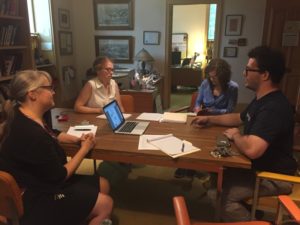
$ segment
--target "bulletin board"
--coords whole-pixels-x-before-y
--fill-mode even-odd
[[[187,57],[188,53],[188,34],[186,33],[173,33],[172,36],[172,51],[176,51],[174,50],[177,49],[181,52],[181,58],[183,59]]]

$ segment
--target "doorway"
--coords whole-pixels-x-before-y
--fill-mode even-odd
[[[191,0],[187,1],[173,0],[167,0],[167,20],[166,43],[166,63],[165,68],[168,68],[164,84],[164,104],[166,108],[170,108],[171,96],[172,91],[176,91],[178,87],[191,87],[195,91],[200,84],[202,79],[202,71],[209,59],[218,55],[219,49],[219,41],[221,10],[221,0]],[[214,30],[209,32],[209,22],[210,9],[215,7],[216,11],[214,18],[214,25],[210,27]],[[210,34],[213,39],[208,39],[208,34]]]

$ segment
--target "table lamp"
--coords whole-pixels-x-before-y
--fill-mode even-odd
[[[138,52],[135,57],[135,61],[136,60],[139,62],[141,62],[141,66],[142,68],[141,72],[142,74],[146,74],[146,63],[149,62],[153,62],[154,60],[154,59],[150,54],[148,51],[143,48],[143,49]]]

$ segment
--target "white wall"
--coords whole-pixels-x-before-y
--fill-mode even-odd
[[[238,82],[239,86],[239,94],[238,103],[247,103],[254,97],[253,92],[249,90],[244,87],[244,78],[242,74],[248,60],[248,56],[247,55],[250,49],[259,45],[262,43],[262,35],[263,29],[266,0],[254,0],[250,1],[244,0],[224,0],[223,11],[222,32],[221,30],[222,37],[220,55],[222,58],[224,47],[233,46],[228,44],[229,39],[247,38],[247,46],[238,46],[238,54],[237,58],[224,58],[231,65],[232,69],[232,80]],[[242,36],[224,36],[225,32],[226,15],[232,15],[235,14],[243,15]]]
[[[86,69],[90,67],[95,57],[95,46],[94,35],[109,35],[132,36],[135,38],[134,51],[134,55],[144,47],[155,58],[154,68],[161,72],[164,76],[168,68],[164,68],[165,53],[166,7],[166,0],[133,0],[134,4],[134,30],[128,31],[100,31],[94,29],[93,0],[52,0],[54,8],[53,11],[55,20],[57,17],[57,7],[71,9],[71,31],[73,32],[74,52],[73,56],[61,56],[57,65],[60,72],[62,66],[70,64],[76,68],[77,78],[77,85],[66,86],[64,91],[68,98],[72,96],[76,96],[81,85],[81,81],[85,76]],[[244,47],[238,47],[238,58],[225,58],[232,66],[233,75],[232,79],[238,82],[240,86],[239,95],[239,103],[248,103],[253,96],[253,93],[245,89],[242,72],[248,60],[247,53],[251,48],[261,44],[266,0],[224,0],[223,9],[221,39],[220,48],[221,46],[220,56],[222,56],[224,47],[229,45],[227,41],[233,37],[224,36],[226,15],[231,14],[240,14],[244,16],[244,20],[242,34],[239,38],[247,38],[248,44]],[[143,45],[143,31],[161,31],[161,36],[160,45]],[[136,64],[121,64],[121,66],[135,68]],[[56,20],[55,22],[56,27],[58,27]]]
[[[200,4],[196,5],[176,5],[173,9],[173,33],[188,33],[188,53],[187,57],[192,58],[195,52],[200,53],[200,56],[203,56],[204,52],[204,47],[206,44],[206,40],[207,30],[206,32],[207,24],[207,19],[208,5],[204,4]]]

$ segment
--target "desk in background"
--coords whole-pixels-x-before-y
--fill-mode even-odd
[[[156,99],[157,97],[161,98],[160,97],[157,89],[153,90],[146,90],[148,89],[142,90],[132,90],[128,89],[130,90],[121,90],[120,93],[126,95],[132,95],[134,99],[135,107],[135,112],[139,113],[146,112],[156,112],[157,107],[156,106]]]
[[[192,86],[197,87],[201,84],[202,80],[202,70],[197,68],[187,68],[175,67],[171,67],[170,72],[171,70],[171,82],[172,88],[173,90],[177,88],[175,87],[179,85],[182,86]]]

